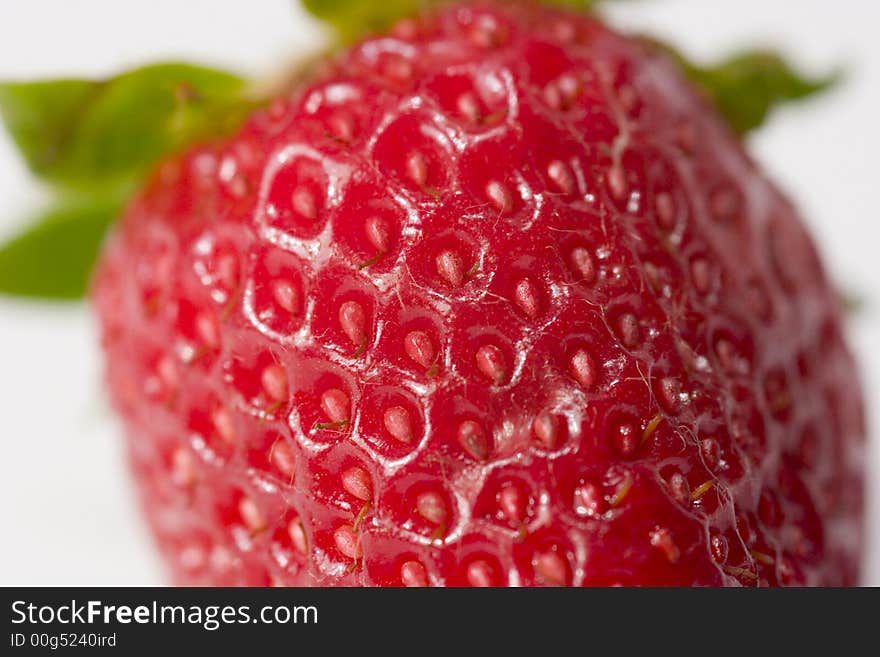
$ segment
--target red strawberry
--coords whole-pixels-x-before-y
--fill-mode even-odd
[[[130,208],[103,256],[94,293],[104,332],[110,390],[128,430],[131,456],[148,517],[177,582],[187,584],[407,585],[843,585],[857,582],[861,536],[863,421],[854,366],[841,337],[841,310],[798,214],[744,153],[736,137],[665,55],[584,16],[527,5],[454,7],[361,43],[331,63],[309,84],[254,115],[236,137],[220,146],[199,148],[162,166]]]

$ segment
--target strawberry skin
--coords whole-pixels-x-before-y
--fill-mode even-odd
[[[130,457],[148,518],[177,583],[218,585],[845,585],[857,583],[861,556],[863,420],[856,370],[842,338],[841,309],[797,212],[746,156],[736,137],[665,56],[646,44],[616,34],[590,17],[534,7],[477,5],[450,8],[361,43],[316,72],[312,82],[255,114],[235,138],[218,146],[201,147],[162,165],[135,201],[107,246],[94,283],[111,396],[126,425]]]

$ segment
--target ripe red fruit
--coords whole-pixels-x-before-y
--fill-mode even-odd
[[[127,426],[132,461],[148,516],[176,581],[188,584],[409,585],[662,585],[851,584],[857,582],[860,551],[863,423],[856,374],[841,335],[841,312],[809,237],[791,205],[748,159],[734,135],[663,55],[586,17],[540,8],[455,7],[360,44],[321,71],[313,82],[254,115],[237,137],[220,146],[199,148],[163,165],[133,204],[105,252],[94,292],[103,327],[111,394]]]

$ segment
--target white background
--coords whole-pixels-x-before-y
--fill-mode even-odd
[[[0,299],[0,584],[160,584],[165,582],[129,489],[117,428],[103,401],[94,323],[82,305],[51,306]],[[862,0],[647,0],[612,4],[608,11],[618,25],[643,29],[671,39],[696,57],[711,57],[746,44],[776,44],[809,70],[820,72],[844,63],[849,73],[846,85],[818,102],[778,113],[770,124],[751,138],[753,153],[800,204],[839,286],[864,298],[866,307],[850,324],[852,342],[861,359],[871,426],[880,427],[880,207],[877,159],[880,155],[880,39],[880,4]],[[268,75],[321,41],[321,34],[292,0],[125,0],[5,0],[0,3],[0,79],[105,75],[139,63],[175,58],[223,66],[251,75]],[[0,135],[0,238],[12,233],[28,210],[36,208],[44,197],[17,160],[6,137]],[[880,585],[880,522],[873,522],[866,583]],[[880,485],[873,485],[871,516],[880,520]],[[880,473],[880,452],[873,441],[870,467]]]

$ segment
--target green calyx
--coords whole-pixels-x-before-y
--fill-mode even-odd
[[[698,66],[668,47],[664,47],[680,64],[689,78],[703,90],[738,134],[745,134],[761,126],[774,108],[786,102],[800,100],[824,91],[835,85],[842,78],[839,73],[823,77],[809,78],[800,74],[777,53],[763,50],[740,52],[715,65],[704,67]]]
[[[255,105],[247,96],[246,81],[231,74],[195,66],[171,63],[148,66],[105,80],[63,80],[28,83],[0,83],[0,115],[31,172],[49,186],[52,207],[36,216],[24,231],[0,248],[0,293],[58,299],[76,299],[85,295],[93,263],[106,231],[144,177],[159,159],[201,139],[211,139],[233,130]]]
[[[105,81],[71,80],[0,84],[0,114],[32,172],[53,185],[79,190],[97,185],[114,185],[136,179],[159,158],[200,137],[210,137],[213,132],[237,123],[241,113],[245,81],[230,74],[184,64],[159,64],[138,69]]]
[[[50,210],[39,214],[25,231],[4,245],[0,251],[0,289],[4,293],[18,296],[61,300],[82,298],[87,290],[91,271],[106,232],[120,211],[120,204],[114,201],[84,200],[60,203]]]
[[[200,141],[215,139],[234,131],[259,101],[251,96],[251,87],[240,77],[221,71],[183,64],[171,63],[143,67],[106,80],[66,80],[0,83],[0,115],[31,172],[48,186],[51,196],[50,208],[35,216],[27,228],[0,247],[0,294],[55,299],[79,299],[87,292],[91,271],[106,232],[157,161]],[[667,46],[658,44],[676,59],[690,78],[705,90],[736,131],[743,134],[759,126],[775,106],[785,101],[800,99],[827,88],[836,78],[809,80],[797,74],[780,56],[765,52],[743,53],[710,68],[698,66]],[[453,0],[302,0],[307,10],[333,28],[342,44],[384,29],[400,19],[447,4]],[[594,9],[600,0],[539,0],[544,4],[585,11]]]

